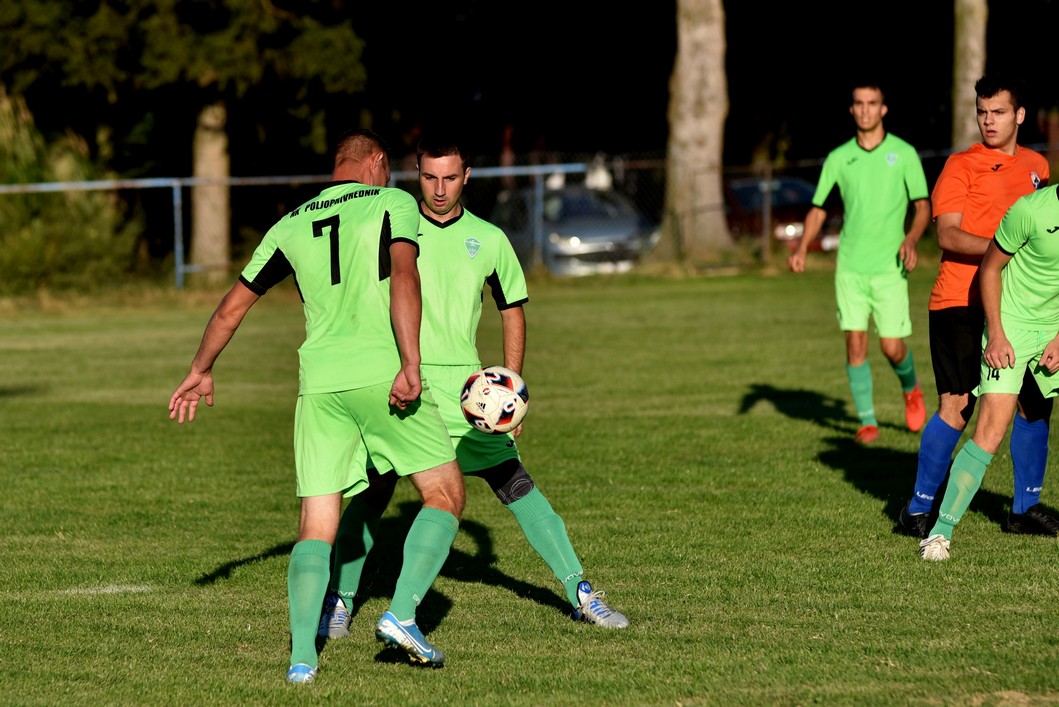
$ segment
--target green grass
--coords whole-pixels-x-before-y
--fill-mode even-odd
[[[576,702],[601,705],[1034,704],[1059,702],[1059,556],[1055,539],[1005,535],[1000,529],[1011,495],[1011,464],[1004,445],[954,539],[952,561],[928,565],[917,556],[917,541],[894,533],[898,511],[913,487],[919,437],[904,430],[901,393],[872,336],[871,357],[882,437],[874,448],[858,448],[827,267],[806,273],[667,279],[632,277],[531,283],[527,366],[532,405],[520,444],[527,467],[565,522],[590,578],[633,623],[626,631],[610,632],[566,620],[563,591],[485,484],[470,478],[466,519],[442,573],[420,609],[420,624],[449,657],[443,671],[415,669],[374,641],[372,629],[393,588],[403,536],[417,507],[413,490],[401,483],[364,579],[365,604],[352,620],[351,637],[325,645],[317,684],[292,688],[283,679],[289,654],[285,572],[298,525],[290,440],[303,319],[293,289],[281,289],[258,302],[217,366],[217,403],[189,427],[169,422],[165,404],[183,377],[217,297],[214,293],[156,293],[133,302],[105,301],[3,309],[0,315],[0,453],[4,500],[0,507],[0,702],[19,705],[396,704],[544,705]],[[915,333],[910,341],[929,400],[932,390],[925,307],[934,268],[927,263],[911,275]],[[488,308],[480,338],[486,363],[500,363],[498,319]],[[1059,506],[1052,482],[1042,500]]]

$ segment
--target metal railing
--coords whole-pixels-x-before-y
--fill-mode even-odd
[[[248,186],[276,185],[296,187],[306,184],[328,182],[331,178],[329,174],[267,177],[191,178],[164,178],[118,179],[0,185],[0,194],[71,192],[76,191],[111,191],[119,189],[169,189],[171,193],[173,217],[173,242],[175,287],[183,288],[186,274],[202,271],[201,265],[187,262],[184,244],[183,189],[209,185]],[[515,177],[526,176],[534,178],[537,191],[536,207],[533,214],[535,250],[538,255],[544,238],[542,207],[545,177],[558,173],[565,174],[585,173],[590,167],[585,163],[571,163],[512,167],[486,167],[474,169],[474,175],[481,177]],[[392,172],[390,184],[418,179],[418,172],[403,170]]]

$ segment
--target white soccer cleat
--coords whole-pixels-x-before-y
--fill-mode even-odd
[[[950,540],[939,534],[934,534],[921,541],[920,546],[920,554],[924,560],[935,561],[943,561],[949,559]]]

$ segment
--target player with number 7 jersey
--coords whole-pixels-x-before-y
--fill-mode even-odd
[[[258,295],[293,273],[304,307],[307,337],[299,349],[299,393],[304,395],[350,389],[391,381],[401,364],[389,319],[389,284],[390,244],[401,239],[418,246],[419,211],[415,198],[406,191],[395,188],[372,186],[350,181],[328,183],[320,192],[285,216],[267,232],[239,279]],[[312,272],[314,277],[297,275]]]

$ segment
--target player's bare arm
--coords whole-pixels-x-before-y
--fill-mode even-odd
[[[980,255],[984,254],[991,240],[990,238],[980,237],[963,230],[961,226],[963,217],[962,212],[938,214],[935,220],[936,224],[938,243],[941,248],[949,252],[973,255]]]
[[[523,369],[526,341],[526,327],[524,310],[522,305],[501,310],[503,337],[504,366],[516,372],[521,374]]]
[[[798,247],[788,258],[788,268],[794,272],[803,272],[808,248],[820,233],[827,216],[827,211],[814,205],[806,215],[803,234]]]
[[[212,368],[217,358],[229,342],[246,314],[259,296],[240,282],[236,282],[223,298],[211,317],[204,332],[200,346],[193,360],[190,371],[171,397],[169,404],[170,419],[177,419],[181,425],[186,419],[190,422],[194,420],[199,400],[204,398],[208,407],[213,405],[213,385]]]
[[[419,273],[416,264],[417,249],[414,245],[406,241],[396,241],[390,246],[391,262],[390,289],[391,295],[391,318],[401,358],[401,368],[396,376],[390,392],[390,404],[402,409],[418,398],[422,391],[420,368],[421,361],[419,336],[422,313],[422,306]]]
[[[912,202],[913,216],[910,228],[900,247],[898,255],[906,270],[911,271],[916,267],[918,260],[917,245],[930,222],[931,211],[929,199],[917,199]]]
[[[1007,338],[1003,328],[1000,311],[1001,299],[1001,273],[1011,256],[999,249],[994,240],[990,242],[979,269],[979,273],[982,301],[985,312],[988,335],[987,345],[983,353],[986,364],[995,369],[1013,367],[1015,363],[1015,356],[1013,348]]]

